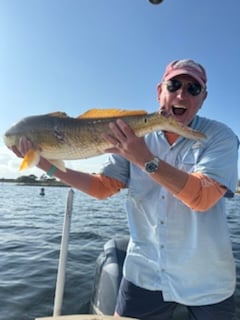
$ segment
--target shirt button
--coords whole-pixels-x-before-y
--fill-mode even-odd
[[[164,247],[164,245],[161,245],[160,248],[163,249]]]
[[[161,272],[165,272],[165,269],[163,268],[162,267]]]
[[[162,224],[164,224],[164,221],[162,220],[159,222]]]
[[[165,198],[164,194],[163,196],[162,194],[161,199],[164,200]]]

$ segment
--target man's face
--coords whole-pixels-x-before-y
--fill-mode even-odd
[[[195,79],[188,75],[179,75],[168,81],[160,83],[158,86],[158,100],[160,104],[161,109],[169,113],[178,121],[185,125],[189,125],[196,114],[200,108],[207,95],[206,89],[200,89],[200,93],[198,94],[199,85]],[[193,92],[194,95],[190,94]],[[177,88],[180,86],[179,90]]]

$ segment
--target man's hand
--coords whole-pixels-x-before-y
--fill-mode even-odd
[[[137,137],[131,127],[125,122],[121,119],[116,120],[116,122],[112,122],[108,125],[112,131],[112,135],[103,134],[103,138],[114,146],[105,150],[106,152],[119,154],[128,160],[132,162],[142,168],[144,167],[144,162],[151,160],[154,156],[150,151],[147,146],[143,137]]]
[[[15,153],[18,157],[23,158],[26,153],[32,148],[32,142],[25,137],[23,137],[25,136],[21,137],[19,141],[19,145],[17,146],[12,146],[11,150]]]

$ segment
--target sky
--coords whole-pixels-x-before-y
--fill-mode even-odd
[[[156,87],[161,78],[167,64],[172,60],[190,58],[199,62],[206,68],[208,76],[208,97],[198,114],[226,123],[240,138],[240,122],[239,103],[240,83],[239,79],[240,67],[240,43],[239,39],[240,23],[239,17],[240,9],[240,0],[221,1],[217,0],[165,0],[159,5],[153,5],[147,0],[0,0],[0,178],[16,178],[22,175],[34,174],[40,177],[43,172],[35,167],[24,172],[19,171],[20,160],[5,146],[2,137],[4,133],[13,123],[26,116],[62,111],[74,118],[90,108],[100,108],[143,109],[149,112],[157,111]],[[96,171],[105,156],[83,160],[67,161],[67,166],[82,171]]]

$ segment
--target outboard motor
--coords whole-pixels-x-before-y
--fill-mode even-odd
[[[93,288],[93,293],[90,302],[90,313],[96,314],[113,315],[115,307],[119,287],[122,277],[122,269],[124,261],[129,240],[129,237],[122,237],[120,238],[115,238],[108,241],[104,246],[104,251],[98,256],[97,262],[96,273]]]

